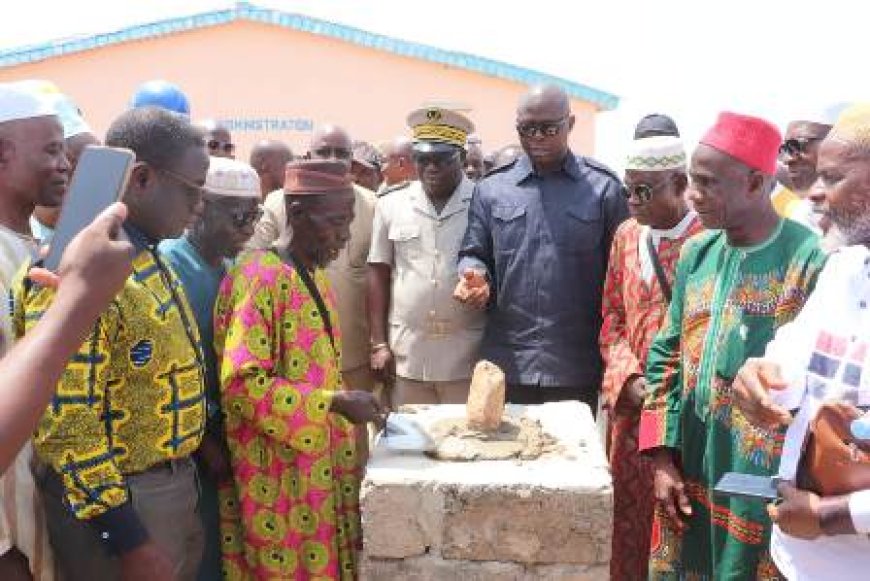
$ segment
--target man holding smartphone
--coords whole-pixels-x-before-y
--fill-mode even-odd
[[[105,144],[132,150],[137,157],[123,200],[130,211],[124,230],[134,246],[133,272],[70,363],[33,439],[41,464],[37,480],[46,510],[49,534],[60,568],[69,579],[194,579],[202,554],[203,530],[196,509],[198,501],[196,470],[190,455],[200,446],[206,422],[203,361],[195,319],[175,276],[154,248],[160,240],[180,235],[193,214],[198,214],[209,161],[202,131],[193,127],[185,117],[151,106],[127,111],[110,126]],[[43,286],[17,287],[16,318],[20,331],[34,326],[52,302],[55,292]]]

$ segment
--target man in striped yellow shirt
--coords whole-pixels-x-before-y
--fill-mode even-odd
[[[34,442],[42,466],[36,479],[45,505],[50,538],[62,573],[70,579],[194,579],[201,559],[203,538],[201,524],[197,514],[198,490],[192,455],[201,443],[206,417],[201,347],[195,320],[177,279],[154,248],[160,240],[179,235],[198,210],[209,161],[201,131],[180,116],[155,108],[128,110],[111,125],[106,138],[107,145],[132,149],[137,159],[124,200],[130,211],[124,229],[136,249],[131,276],[70,363],[39,426]],[[15,320],[19,333],[36,323],[53,298],[54,290],[20,283],[16,288]]]

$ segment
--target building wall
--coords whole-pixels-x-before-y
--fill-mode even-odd
[[[162,78],[178,83],[190,97],[194,119],[214,118],[231,120],[241,159],[246,159],[251,144],[267,136],[287,141],[295,151],[304,151],[312,126],[329,121],[346,127],[354,138],[377,142],[408,132],[403,119],[410,110],[428,101],[459,103],[468,107],[487,151],[515,141],[514,121],[516,101],[526,89],[524,85],[434,63],[393,54],[303,32],[258,23],[239,21],[229,24],[173,34],[159,38],[120,44],[0,70],[0,81],[35,78],[51,80],[76,101],[100,137],[114,118],[126,107],[136,86],[147,79]],[[577,120],[572,136],[572,145],[580,154],[593,152],[595,105],[576,99],[572,104]]]

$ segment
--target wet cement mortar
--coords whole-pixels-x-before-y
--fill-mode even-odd
[[[465,462],[489,460],[534,460],[546,454],[559,454],[564,451],[555,438],[546,433],[538,420],[525,417],[504,417],[498,429],[489,433],[469,428],[465,418],[448,418],[437,421],[426,429],[436,443],[436,449],[426,454],[436,459],[443,461]]]

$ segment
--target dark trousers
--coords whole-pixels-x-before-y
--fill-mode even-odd
[[[203,551],[203,528],[197,509],[199,494],[196,467],[191,459],[184,459],[138,474],[125,476],[133,505],[153,541],[163,549],[175,566],[176,580],[181,581],[192,581],[196,578]],[[110,556],[90,525],[75,518],[63,501],[64,491],[60,477],[47,466],[39,466],[37,482],[44,505],[49,535],[57,566],[65,581],[112,581],[120,579],[118,558]]]
[[[534,405],[550,402],[574,400],[579,401],[588,405],[593,416],[596,416],[598,405],[598,385],[590,386],[546,386],[523,384],[508,384],[506,388],[506,402],[525,405]]]

